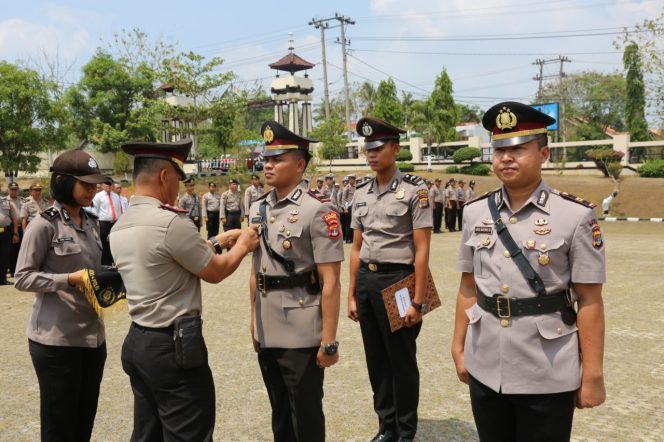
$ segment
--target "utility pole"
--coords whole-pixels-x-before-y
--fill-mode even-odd
[[[350,119],[350,105],[347,70],[347,61],[346,44],[350,44],[350,41],[347,42],[345,35],[345,24],[356,24],[348,17],[335,13],[335,18],[340,22],[340,42],[342,46],[343,73],[344,81],[345,107],[346,125],[349,141],[352,141],[352,135]]]
[[[536,101],[538,102],[542,100],[543,81],[545,80],[558,79],[559,85],[562,83],[562,79],[567,75],[564,72],[564,63],[572,62],[567,56],[560,56],[553,59],[538,59],[532,64],[539,65],[539,74],[534,77],[533,79],[539,82]],[[565,141],[564,124],[565,97],[560,96],[560,112],[558,124],[559,126],[558,131],[556,134],[556,142],[557,140],[558,134],[562,134],[563,141]],[[547,75],[543,75],[543,69],[545,64],[560,63],[559,71],[558,74]]]
[[[322,54],[323,73],[324,89],[324,104],[325,118],[328,122],[330,118],[329,95],[329,88],[327,70],[326,54],[325,35],[325,29],[329,28],[329,22],[333,18],[321,19],[318,20],[314,18],[308,24],[313,26],[318,29],[320,29],[321,38]]]

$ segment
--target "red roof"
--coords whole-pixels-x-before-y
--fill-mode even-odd
[[[302,70],[310,69],[315,66],[315,65],[303,59],[291,51],[290,53],[283,57],[281,59],[274,63],[269,64],[269,68],[277,70],[286,71],[292,73]]]

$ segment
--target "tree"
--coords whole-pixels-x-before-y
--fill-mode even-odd
[[[470,161],[471,165],[473,164],[473,159],[481,157],[481,150],[477,148],[471,147],[463,147],[456,150],[453,155],[453,159],[455,163],[461,163],[464,161]]]
[[[48,88],[40,79],[38,73],[32,70],[24,69],[5,62],[0,62],[0,153],[0,166],[8,176],[16,176],[17,170],[35,172],[41,160],[37,154],[46,148],[45,128],[53,127],[53,112],[49,99]]]
[[[565,139],[576,141],[607,138],[606,131],[609,127],[617,131],[622,131],[626,128],[623,116],[625,103],[625,80],[623,74],[616,72],[607,74],[594,71],[585,71],[580,73],[567,76],[562,81],[549,83],[543,89],[542,102],[564,102],[565,108],[565,120],[573,124],[565,124]]]
[[[647,86],[650,106],[653,114],[659,117],[660,123],[664,125],[664,8],[660,15],[652,19],[647,19],[641,24],[634,27],[631,31],[626,28],[623,35],[614,41],[614,46],[619,49],[625,49],[632,44],[636,44],[639,50],[641,66]]]
[[[453,91],[452,83],[444,67],[441,74],[436,77],[434,88],[427,104],[431,109],[431,113],[433,120],[433,137],[436,142],[454,141],[456,138],[456,126],[458,119],[455,103],[452,95]]]
[[[403,123],[401,127],[407,131],[410,127],[412,116],[412,112],[413,114],[412,108],[414,101],[412,93],[402,91],[401,96],[401,106],[403,114]]]
[[[366,81],[357,86],[357,84],[351,94],[353,98],[353,112],[362,116],[372,114],[376,99],[377,90],[370,82]]]
[[[641,66],[641,62],[638,45],[634,43],[626,46],[623,56],[623,60],[624,66],[627,71],[626,80],[626,89],[625,116],[631,139],[635,141],[645,141],[649,140],[648,127],[645,115],[645,88]]]
[[[192,98],[192,104],[186,109],[179,109],[178,114],[186,116],[186,120],[191,121],[193,128],[193,140],[192,153],[196,155],[196,149],[198,130],[198,126],[208,118],[207,111],[209,105],[213,100],[213,94],[217,92],[218,88],[230,82],[235,75],[231,72],[220,72],[216,69],[224,62],[220,57],[214,57],[206,62],[205,57],[190,51],[164,61],[165,74],[164,81],[178,92]]]
[[[143,64],[134,70],[128,69],[126,65],[116,60],[108,53],[99,50],[83,68],[83,78],[66,92],[66,100],[72,116],[72,129],[80,140],[90,141],[97,145],[102,152],[116,151],[121,143],[130,139],[141,139],[154,141],[160,129],[160,113],[149,107],[160,104],[154,99],[154,86],[155,73]]]
[[[482,118],[483,112],[478,106],[474,105],[467,105],[459,103],[455,103],[456,108],[457,116],[459,122],[480,122]]]
[[[332,165],[332,159],[341,157],[344,153],[346,149],[347,138],[344,135],[344,123],[337,117],[331,118],[319,125],[312,131],[311,136],[322,144],[318,150],[319,158],[328,160],[330,172]]]
[[[381,81],[376,91],[376,97],[372,115],[396,126],[402,125],[403,120],[403,116],[401,108],[401,104],[397,96],[396,87],[394,81],[391,79]]]

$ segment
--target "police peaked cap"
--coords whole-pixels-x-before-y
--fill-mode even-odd
[[[265,157],[280,155],[293,150],[298,150],[309,153],[309,147],[310,143],[317,143],[318,140],[307,138],[294,133],[276,121],[267,121],[262,124],[261,131],[262,136],[265,143],[265,150],[262,155]]]
[[[406,131],[377,118],[371,116],[367,116],[359,119],[356,124],[356,130],[358,134],[364,138],[364,148],[369,150],[380,147],[390,140],[399,140],[401,134],[405,134]]]
[[[481,120],[484,128],[492,133],[491,147],[509,147],[519,145],[536,139],[539,135],[547,133],[547,126],[553,124],[556,120],[548,115],[543,113],[532,107],[518,102],[501,102],[488,109]]]
[[[181,180],[188,178],[183,169],[183,165],[190,151],[192,144],[192,140],[188,138],[170,143],[160,143],[136,141],[126,143],[121,146],[122,150],[129,155],[133,155],[135,159],[140,159],[144,158],[168,160],[175,165],[180,174]]]

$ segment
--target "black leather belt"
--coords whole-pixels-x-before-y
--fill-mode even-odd
[[[304,287],[309,294],[319,294],[321,285],[318,273],[315,269],[309,271],[287,275],[272,276],[261,273],[256,274],[256,289],[264,295],[271,290],[284,290]]]
[[[372,272],[385,273],[401,271],[414,271],[414,265],[409,264],[391,263],[380,263],[368,262],[360,261],[360,268],[368,270]]]
[[[241,213],[241,210],[236,210],[230,211],[232,210],[228,210],[227,209],[226,214],[236,214]]]
[[[521,316],[545,314],[557,312],[572,307],[573,304],[570,291],[568,290],[546,295],[527,298],[512,298],[505,296],[496,294],[492,297],[486,296],[478,290],[477,303],[483,310],[491,313],[501,319],[508,319],[512,316]]]
[[[142,331],[153,332],[172,334],[174,329],[173,325],[166,327],[156,328],[143,326],[134,322],[132,322],[131,326],[137,329]]]

